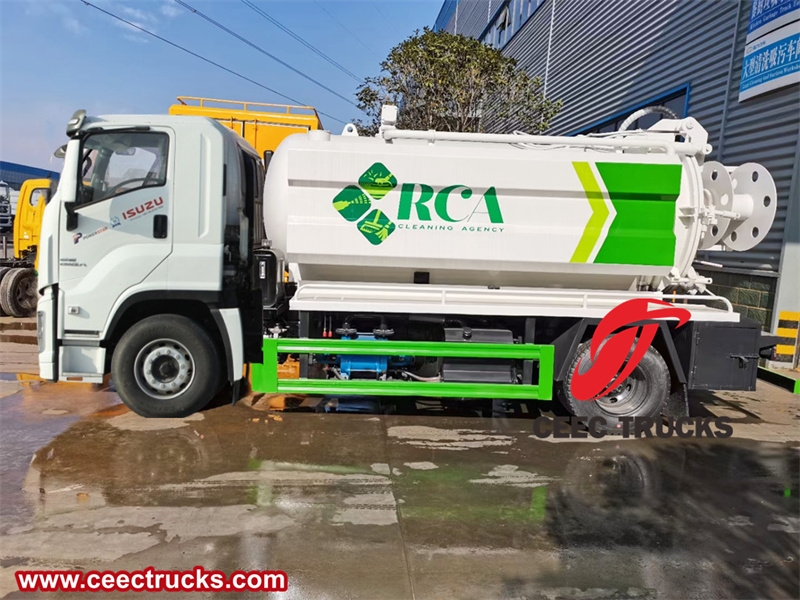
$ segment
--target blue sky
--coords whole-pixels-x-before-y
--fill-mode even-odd
[[[0,159],[59,170],[62,162],[51,157],[54,149],[65,142],[64,124],[76,109],[85,108],[89,114],[132,113],[165,113],[178,95],[280,103],[288,101],[124,25],[77,0],[0,0]],[[432,26],[441,6],[441,0],[290,0],[249,0],[359,77],[377,74],[379,64],[390,48],[424,26]],[[90,0],[91,2],[252,79],[346,122],[363,115],[352,105],[275,62],[171,0]],[[183,0],[190,5],[348,99],[352,98],[358,83],[309,50],[238,0]],[[325,127],[338,133],[341,123],[322,116]]]

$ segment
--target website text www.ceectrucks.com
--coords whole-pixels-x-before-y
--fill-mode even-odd
[[[199,565],[190,570],[158,570],[153,567],[135,571],[90,571],[86,572],[74,570],[36,570],[16,571],[15,575],[18,589],[23,592],[113,592],[120,591],[149,592],[215,592],[219,591],[234,592],[283,592],[288,590],[288,578],[285,572],[272,570],[262,571],[255,570],[247,571],[238,570],[228,575],[219,570],[207,570]]]

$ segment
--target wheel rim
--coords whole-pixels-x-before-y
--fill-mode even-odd
[[[595,402],[600,408],[611,415],[620,416],[630,414],[638,410],[646,400],[649,392],[649,387],[647,379],[643,369],[638,365],[629,376],[613,390],[607,395],[597,399]]]
[[[15,294],[18,305],[26,311],[31,311],[36,308],[36,286],[35,284],[36,278],[32,276],[25,276],[17,284]]]
[[[158,399],[165,399],[178,397],[189,388],[194,378],[195,370],[194,358],[185,346],[175,340],[163,338],[151,342],[142,348],[137,355],[134,368],[135,378],[141,390],[151,397]]]

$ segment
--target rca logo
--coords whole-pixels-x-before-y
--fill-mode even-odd
[[[412,220],[414,209],[416,210],[416,219],[420,221],[433,221],[431,207],[437,218],[448,223],[470,222],[476,214],[488,216],[489,221],[494,224],[503,224],[504,222],[495,188],[490,186],[483,195],[474,194],[472,189],[463,185],[452,185],[435,192],[433,187],[425,184],[409,183],[404,183],[401,188],[400,202],[398,212],[398,220]],[[414,194],[418,186],[420,195],[415,199]],[[468,202],[452,201],[455,197]],[[433,198],[432,207],[427,204]],[[454,210],[453,205],[459,206]]]
[[[582,374],[579,364],[570,384],[570,390],[575,399],[582,401],[592,401],[604,396],[625,380],[633,371],[640,362],[650,347],[659,327],[657,323],[650,323],[639,326],[631,323],[660,318],[678,318],[677,328],[682,326],[691,318],[691,313],[686,309],[677,307],[665,301],[641,298],[626,301],[611,310],[599,323],[592,337],[589,358],[592,365]],[[649,305],[656,305],[662,307],[651,310]]]
[[[159,198],[145,202],[134,208],[129,209],[123,212],[122,215],[123,220],[130,220],[146,214],[159,208],[165,204],[163,200],[160,196]]]
[[[504,224],[495,188],[491,187],[484,192],[476,192],[464,185],[451,185],[437,191],[430,185],[419,183],[404,183],[401,187],[396,221],[415,221],[412,225],[400,223],[399,228],[435,231],[452,231],[454,226],[440,223],[465,223],[460,230],[474,232],[503,232],[503,227],[482,227],[487,217],[491,224]],[[333,206],[346,221],[357,222],[357,229],[374,246],[380,245],[399,227],[377,203],[398,186],[397,178],[381,162],[376,162],[359,177],[358,185],[349,185],[340,191],[333,200]],[[467,226],[474,218],[475,222]]]

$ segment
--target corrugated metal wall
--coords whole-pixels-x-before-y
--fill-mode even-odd
[[[750,271],[777,273],[786,222],[786,210],[800,127],[800,90],[797,85],[738,104],[738,88],[751,0],[546,0],[503,49],[504,54],[515,58],[532,75],[545,76],[552,1],[556,6],[547,84],[548,96],[563,100],[563,111],[552,121],[550,133],[566,135],[686,83],[690,86],[689,115],[697,118],[708,131],[714,151],[710,158],[734,165],[749,161],[761,162],[771,171],[778,187],[778,213],[767,239],[749,252],[711,252],[704,255],[705,260]],[[486,27],[486,14],[498,4],[497,0],[462,0],[459,5],[459,33],[478,37]],[[489,122],[489,128],[498,132],[516,128],[515,122]],[[724,147],[720,142],[724,125]]]
[[[588,2],[577,0],[556,0],[556,9],[548,87],[548,94],[563,100],[566,109],[552,123],[552,133],[568,133],[683,84],[691,84],[691,113],[707,113],[709,98],[713,102],[713,89],[717,89],[716,123],[702,123],[710,131],[717,127],[722,114],[719,105],[720,91],[725,85],[731,46],[730,37],[736,14],[736,0],[701,1],[671,0],[603,0]]]
[[[736,165],[751,161],[762,163],[767,167],[776,183],[778,194],[778,203],[776,216],[769,234],[756,248],[747,252],[719,252],[709,253],[709,260],[723,264],[727,267],[754,270],[777,271],[786,227],[800,228],[800,222],[787,223],[786,217],[793,172],[798,159],[797,152],[800,133],[800,86],[794,85],[739,103],[738,94],[741,77],[741,68],[751,4],[750,0],[744,0],[738,26],[733,75],[728,93],[728,104],[724,124],[724,147],[718,138],[712,141],[721,152],[718,160],[726,164]],[[796,265],[785,268],[800,268]]]
[[[520,67],[525,69],[530,75],[544,78],[546,61],[551,11],[549,0],[541,5],[503,49],[503,53],[514,58],[518,61]],[[496,129],[500,130],[499,123]]]
[[[488,21],[489,1],[465,0],[460,1],[457,9],[458,15],[458,29],[457,33],[462,33],[476,37],[482,32]],[[472,32],[478,32],[473,34]]]
[[[447,28],[458,4],[458,0],[445,0],[434,24],[434,30],[438,31],[446,28],[449,32],[453,30]]]
[[[495,15],[502,5],[508,2],[508,0],[445,0],[435,27],[440,25],[444,16],[450,13],[448,23],[441,28],[452,33],[458,33],[473,37],[479,37],[488,24],[490,19]],[[453,3],[457,4],[457,8],[452,8]]]

